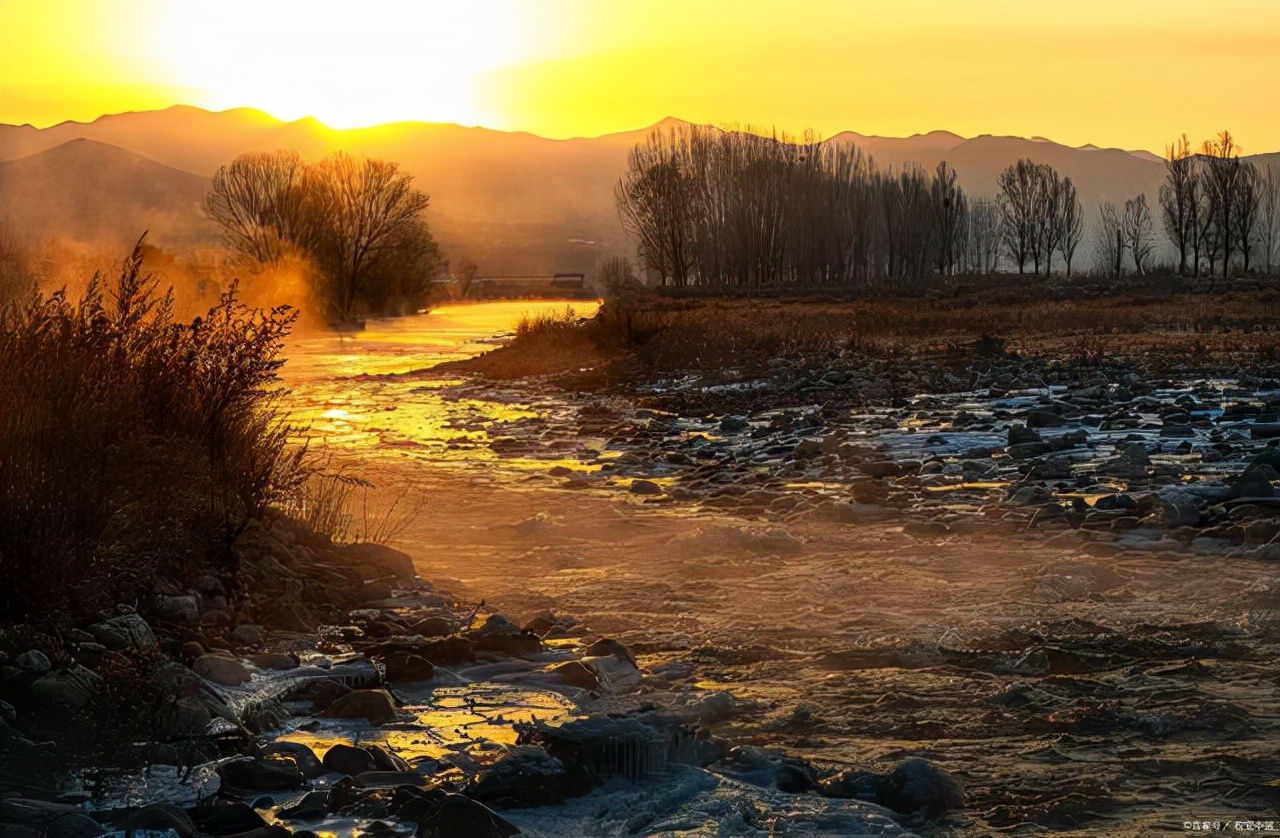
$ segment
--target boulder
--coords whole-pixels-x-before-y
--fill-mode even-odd
[[[93,634],[95,639],[112,651],[135,650],[148,650],[156,647],[156,639],[149,625],[138,614],[124,614],[90,626],[89,632]]]
[[[31,684],[30,693],[32,700],[44,706],[62,706],[74,709],[82,709],[91,705],[97,698],[101,688],[102,680],[100,676],[79,664],[74,664],[68,667],[45,674]]]
[[[198,625],[200,620],[200,602],[198,596],[187,594],[174,596],[161,596],[156,599],[156,616],[162,621],[186,627],[192,627]]]
[[[1170,529],[1187,526],[1195,526],[1199,524],[1201,515],[1193,495],[1183,489],[1171,488],[1161,492],[1158,498],[1158,505],[1161,523]]]
[[[591,691],[599,688],[599,677],[592,667],[581,661],[567,661],[551,667],[548,671],[557,677],[564,684]]]
[[[258,759],[246,757],[221,763],[216,770],[221,781],[228,787],[242,790],[261,791],[287,791],[301,789],[305,783],[305,779],[298,767],[275,759]]]
[[[323,714],[331,718],[364,719],[374,724],[381,724],[392,720],[395,716],[395,703],[388,692],[378,689],[364,689],[353,691],[334,700]]]
[[[1041,435],[1036,431],[1028,427],[1020,425],[1014,425],[1009,428],[1008,435],[1008,444],[1011,446],[1039,442],[1043,441]]]
[[[325,753],[322,762],[327,769],[353,776],[366,772],[375,770],[376,764],[372,755],[364,749],[341,743],[333,746]]]
[[[337,546],[333,548],[338,559],[344,564],[355,565],[365,565],[376,571],[376,575],[390,575],[402,581],[413,581],[417,576],[413,560],[408,554],[383,545],[363,542],[359,543]]]
[[[264,644],[264,635],[261,627],[253,624],[242,624],[234,629],[231,633],[231,640],[243,646],[260,647]]]
[[[417,819],[419,825],[416,834],[419,838],[457,838],[462,835],[468,838],[511,838],[520,834],[520,829],[481,803],[458,794],[440,793],[440,797],[431,798],[432,808]]]
[[[238,661],[221,655],[205,654],[196,659],[191,669],[200,676],[214,683],[229,686],[237,686],[248,682],[252,679],[249,671]]]
[[[425,637],[444,637],[452,635],[458,630],[458,626],[451,620],[438,616],[431,616],[423,619],[413,624],[409,629],[413,633]]]
[[[661,486],[653,481],[645,479],[634,479],[630,485],[629,490],[632,494],[653,496],[663,494],[663,490]]]
[[[911,758],[899,765],[889,777],[890,785],[882,804],[900,812],[923,815],[926,819],[938,819],[950,811],[963,808],[966,797],[964,789],[960,782],[942,768],[921,758]]]
[[[408,681],[428,680],[434,677],[435,669],[432,663],[422,656],[409,652],[400,651],[390,654],[382,659],[386,672],[387,679],[393,682]]]
[[[280,762],[288,764],[306,779],[314,779],[324,774],[326,770],[322,762],[316,756],[310,747],[300,743],[281,741],[277,741],[264,746],[259,752],[259,757],[265,761],[272,762]]]
[[[18,667],[29,673],[36,675],[43,675],[49,673],[52,667],[48,657],[42,652],[36,649],[32,649],[18,656],[14,662]]]
[[[299,667],[299,662],[295,655],[274,653],[262,653],[248,656],[248,661],[254,666],[259,669],[283,671]]]
[[[1271,498],[1276,496],[1276,490],[1272,482],[1280,478],[1276,469],[1264,463],[1248,466],[1231,484],[1228,497],[1232,499],[1243,498]]]

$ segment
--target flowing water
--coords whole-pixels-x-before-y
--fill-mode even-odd
[[[1280,575],[1274,564],[1221,552],[1196,554],[1158,541],[1103,546],[1038,531],[929,532],[886,518],[859,520],[810,512],[745,515],[628,491],[631,480],[610,466],[625,454],[584,412],[587,402],[529,381],[495,385],[432,371],[433,365],[491,349],[523,314],[563,310],[565,303],[504,302],[441,307],[426,315],[377,323],[355,336],[301,336],[287,352],[288,407],[310,427],[311,445],[375,484],[369,514],[396,531],[395,544],[415,556],[421,574],[466,599],[480,600],[518,620],[552,608],[632,646],[642,666],[683,684],[728,689],[746,711],[726,732],[737,740],[779,746],[827,763],[867,764],[921,754],[953,771],[967,786],[971,803],[955,827],[960,834],[1035,833],[1114,835],[1181,833],[1189,821],[1277,820],[1280,809],[1280,684],[1278,680]],[[632,408],[615,398],[605,406],[624,415]],[[789,488],[798,493],[824,489],[798,481]],[[595,306],[573,303],[587,317]]]

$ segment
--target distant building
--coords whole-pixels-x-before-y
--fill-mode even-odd
[[[591,296],[586,288],[585,273],[558,273],[553,275],[529,276],[477,276],[472,282],[468,290],[468,296],[477,298],[584,297]]]

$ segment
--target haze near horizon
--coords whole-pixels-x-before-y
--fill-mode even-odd
[[[699,3],[486,0],[469,4],[321,3],[302,13],[293,4],[139,0],[106,4],[59,0],[8,0],[0,9],[0,122],[41,125],[185,103],[216,110],[248,106],[287,120],[311,116],[337,129],[401,121],[451,122],[565,138],[636,129],[671,115],[696,123],[763,125],[830,136],[845,130],[892,137],[945,129],[966,136],[1005,134],[1158,152],[1175,136],[1207,137],[1228,126],[1248,154],[1280,149],[1280,3],[1242,0],[1225,8],[1200,3],[998,2],[951,4],[929,0],[871,3],[818,2],[799,11],[764,1]]]

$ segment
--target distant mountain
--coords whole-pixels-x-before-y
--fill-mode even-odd
[[[61,234],[81,242],[115,246],[133,243],[144,230],[149,230],[151,242],[178,249],[216,242],[218,230],[200,215],[199,208],[208,187],[209,179],[157,163],[123,148],[87,139],[76,139],[23,158],[0,162],[0,215],[20,232],[36,235]]]
[[[617,217],[612,188],[625,167],[628,153],[652,128],[588,138],[561,140],[456,125],[408,122],[340,132],[311,119],[284,122],[249,108],[213,113],[184,105],[163,110],[106,116],[88,123],[68,122],[44,129],[0,124],[0,196],[0,214],[8,213],[36,232],[62,231],[72,235],[134,234],[149,226],[157,243],[213,242],[217,235],[198,213],[199,200],[214,170],[245,151],[291,148],[310,159],[338,149],[398,161],[431,196],[428,220],[449,257],[475,261],[483,274],[591,271],[606,256],[632,252]],[[1075,181],[1090,220],[1101,201],[1120,202],[1142,192],[1154,203],[1164,176],[1162,161],[1150,152],[1066,146],[1041,138],[979,136],[970,140],[943,130],[900,139],[843,132],[827,142],[858,144],[884,169],[912,164],[933,168],[943,159],[956,169],[961,185],[973,195],[995,195],[997,174],[1020,157],[1048,163]],[[680,126],[682,121],[669,117],[654,127]]]

